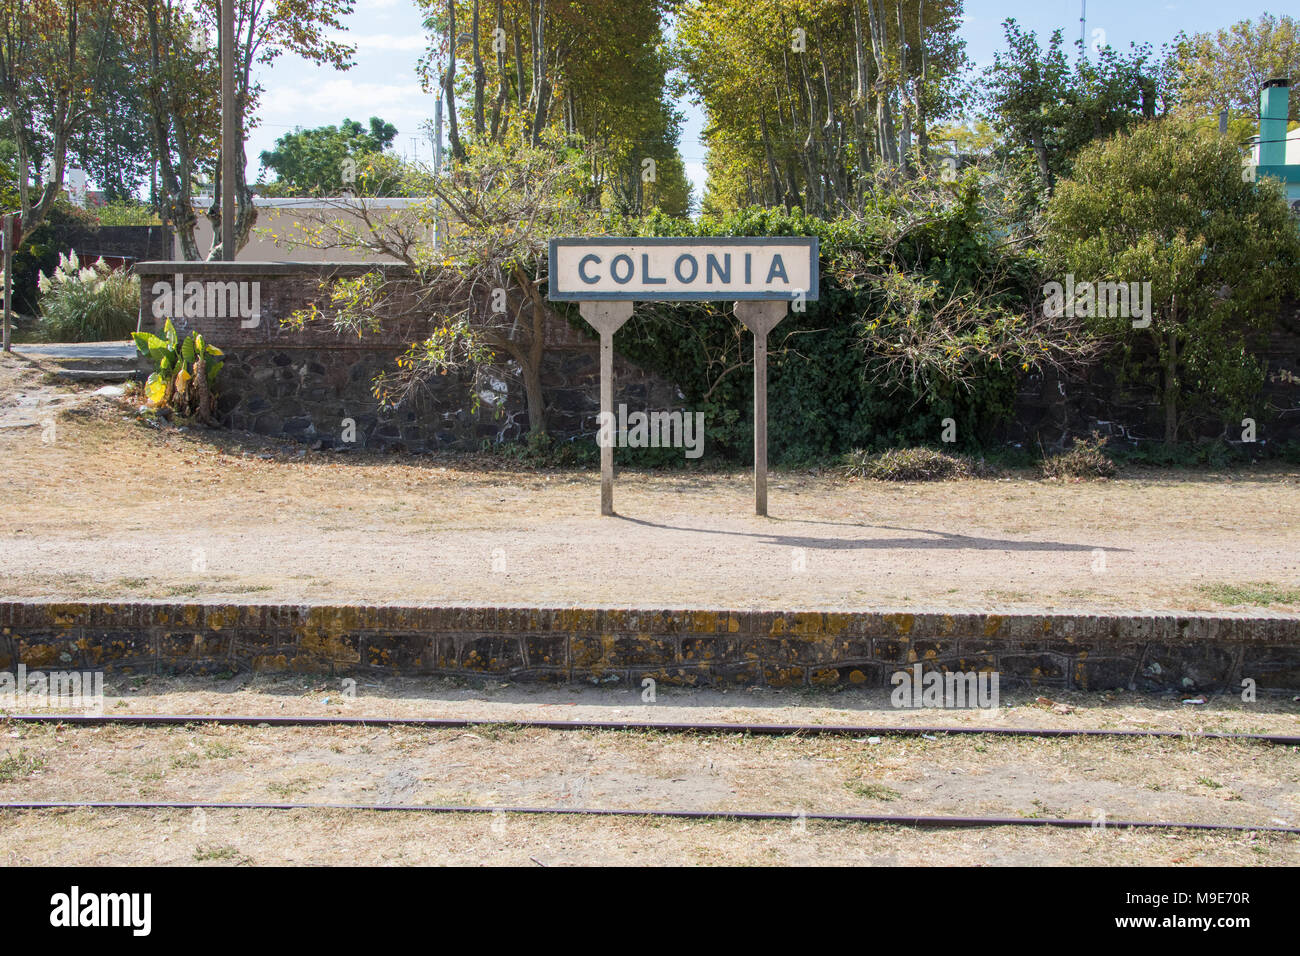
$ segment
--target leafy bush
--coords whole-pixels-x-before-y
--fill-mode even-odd
[[[883,481],[923,481],[978,477],[989,473],[985,465],[966,456],[950,454],[923,447],[901,449],[891,449],[878,454],[863,450],[856,450],[844,456],[843,470],[848,476]]]
[[[1104,451],[1107,440],[1094,432],[1091,440],[1076,438],[1072,446],[1069,450],[1045,458],[1040,464],[1041,474],[1047,478],[1113,478],[1117,472],[1116,465]]]
[[[878,197],[877,204],[853,219],[823,220],[794,212],[750,208],[722,219],[678,220],[655,215],[631,227],[646,236],[817,236],[821,260],[820,299],[802,312],[791,311],[769,336],[769,453],[774,464],[803,465],[837,458],[850,450],[916,446],[939,440],[946,417],[955,420],[960,448],[975,453],[990,443],[1014,406],[1018,376],[1051,353],[1040,344],[1025,355],[1024,323],[1039,283],[1034,262],[1014,246],[999,243],[975,191],[962,187],[945,196]],[[679,386],[685,395],[684,407],[706,413],[709,449],[727,460],[746,461],[752,450],[752,336],[741,333],[727,303],[642,304],[615,337],[616,351]],[[575,329],[591,334],[574,309],[569,317]]]
[[[40,328],[43,338],[57,342],[113,341],[125,338],[137,325],[140,303],[139,283],[137,278],[98,262],[82,268],[74,251],[65,256],[61,254],[57,267],[49,274],[42,273],[38,281],[40,293]]]
[[[1131,448],[1117,447],[1110,454],[1120,464],[1142,467],[1188,469],[1222,468],[1249,464],[1254,458],[1253,452],[1268,447],[1260,445],[1243,445],[1235,446],[1222,441],[1192,443],[1184,442],[1172,447],[1162,443],[1146,442]]]
[[[599,448],[591,441],[558,441],[544,433],[531,432],[520,441],[496,445],[489,442],[484,442],[484,451],[490,451],[519,464],[541,469],[583,467],[590,466],[599,462]]]
[[[92,210],[101,226],[152,226],[161,224],[161,220],[157,214],[149,205],[132,200],[118,199],[106,203]]]
[[[150,407],[171,409],[183,415],[192,415],[209,425],[213,421],[215,380],[224,362],[207,363],[208,357],[221,358],[221,350],[206,343],[203,336],[191,332],[181,341],[171,319],[166,319],[163,338],[146,332],[132,333],[140,354],[149,356],[157,368],[145,382],[145,394]]]
[[[15,310],[24,315],[35,316],[39,313],[40,292],[38,286],[42,272],[52,272],[57,266],[60,254],[68,251],[68,247],[61,237],[68,227],[79,229],[91,228],[96,225],[96,220],[89,212],[60,198],[51,208],[46,220],[15,248],[13,258],[13,293]],[[15,211],[16,200],[7,208],[11,212]]]

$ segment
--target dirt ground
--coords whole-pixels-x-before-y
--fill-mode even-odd
[[[1293,866],[1298,863],[1296,839],[1265,834],[1053,829],[930,830],[807,822],[802,832],[794,820],[753,823],[626,818],[535,817],[342,811],[228,811],[183,811],[41,811],[0,817],[0,865],[341,865],[567,866],[572,865],[662,866],[848,865],[1101,866],[1145,864],[1155,866]]]
[[[999,829],[931,831],[799,821],[799,811],[1235,823],[1264,826],[1300,825],[1300,764],[1295,747],[1187,739],[1036,739],[968,737],[791,738],[490,727],[476,729],[66,726],[0,723],[0,802],[98,800],[757,810],[790,814],[790,822],[686,822],[643,817],[612,819],[544,818],[505,813],[443,816],[346,810],[268,811],[204,810],[0,811],[0,863],[458,863],[465,864],[896,863],[1175,864],[1294,865],[1300,863],[1300,838],[1276,834]],[[349,700],[328,680],[242,676],[223,681],[151,678],[117,682],[109,686],[104,713],[201,713],[469,716],[506,722],[524,717],[837,723],[1097,727],[1297,732],[1300,706],[1284,697],[1246,704],[1229,697],[1194,708],[1171,699],[1121,694],[1108,701],[1075,694],[1048,701],[1010,694],[995,719],[968,712],[894,711],[883,694],[775,694],[675,690],[646,705],[631,691],[418,681],[367,682]]]
[[[7,500],[0,518],[0,595],[7,597],[438,603],[689,607],[911,608],[1248,610],[1218,588],[1250,585],[1274,611],[1300,612],[1300,469],[1279,467],[1243,472],[1139,472],[1108,482],[1063,483],[1022,477],[937,483],[872,483],[807,472],[774,472],[769,520],[754,517],[748,472],[622,472],[616,484],[616,518],[598,516],[598,475],[584,471],[534,471],[485,466],[479,459],[341,454],[225,433],[146,424],[135,413],[135,402],[44,385],[40,372],[19,358],[0,356],[0,427]],[[67,406],[46,415],[41,400]]]
[[[827,725],[894,727],[974,727],[1136,730],[1300,736],[1300,702],[1291,693],[1265,693],[1249,703],[1234,695],[1207,695],[1203,705],[1184,704],[1184,694],[1161,695],[1136,692],[1089,693],[1066,691],[1001,690],[998,709],[893,708],[888,690],[862,687],[775,689],[760,687],[727,690],[659,686],[652,703],[643,699],[643,690],[583,684],[554,685],[457,678],[359,678],[352,687],[338,677],[244,672],[226,677],[108,676],[105,682],[104,714],[234,715],[331,717],[448,718],[499,721],[548,720]]]
[[[1273,612],[1300,612],[1300,469],[1274,468],[1232,473],[1132,473],[1108,483],[1055,483],[1028,477],[933,484],[876,484],[803,471],[773,474],[770,520],[754,518],[748,472],[625,472],[618,477],[615,518],[599,518],[597,476],[584,471],[531,471],[480,458],[322,453],[247,436],[147,424],[131,402],[51,383],[26,361],[0,356],[0,451],[7,495],[0,517],[0,597],[743,607],[1253,610],[1223,586],[1245,587]],[[0,864],[398,864],[527,865],[831,864],[1300,865],[1300,837],[1270,833],[1035,829],[940,830],[802,822],[800,811],[1300,825],[1300,768],[1295,747],[1188,739],[1023,739],[982,736],[794,738],[520,729],[89,727],[19,725],[0,718],[0,801],[124,800],[766,810],[791,819],[757,822],[329,810],[0,811]],[[884,691],[661,690],[651,704],[635,690],[439,680],[340,681],[298,676],[238,675],[226,678],[110,678],[104,713],[396,716],[851,724],[866,726],[1067,727],[1300,734],[1300,704],[1289,695],[1183,704],[1180,696],[1006,692],[997,711],[895,711]]]

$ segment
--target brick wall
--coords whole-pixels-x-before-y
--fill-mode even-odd
[[[1228,617],[1203,614],[1053,614],[925,613],[478,607],[344,606],[0,602],[0,669],[102,669],[117,673],[218,673],[252,671],[356,674],[481,676],[523,681],[598,681],[639,687],[644,678],[686,686],[805,686],[888,687],[893,672],[920,664],[925,671],[997,671],[1004,685],[1105,691],[1123,689],[1239,692],[1241,678],[1253,678],[1261,691],[1300,691],[1300,617]]]

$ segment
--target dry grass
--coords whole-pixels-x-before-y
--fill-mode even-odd
[[[937,481],[990,476],[991,470],[965,456],[950,454],[923,447],[902,449],[892,449],[877,454],[857,450],[846,456],[844,472],[847,476],[880,481]]]
[[[687,822],[649,818],[592,819],[338,811],[208,811],[197,834],[195,816],[181,811],[131,812],[50,811],[0,815],[0,863],[7,865],[191,865],[195,864],[552,866],[575,865],[669,866],[692,865],[835,865],[880,866],[904,865],[1215,866],[1296,865],[1300,858],[1297,839],[1264,834],[1026,829],[927,831],[904,828],[836,825],[808,821],[803,832],[790,823]]]
[[[321,676],[245,673],[225,678],[143,676],[105,678],[105,715],[176,714],[383,717],[451,717],[508,722],[524,720],[633,720],[637,721],[814,724],[896,727],[976,727],[1145,730],[1300,735],[1300,705],[1291,694],[1261,694],[1256,702],[1245,702],[1235,695],[1210,696],[1204,705],[1182,705],[1182,695],[1152,695],[1134,692],[1083,692],[1003,689],[998,711],[893,708],[888,690],[858,687],[786,690],[758,688],[723,690],[659,687],[655,703],[642,702],[641,689],[578,684],[562,686],[453,678],[359,678],[353,700],[342,697],[340,680]],[[214,757],[230,757],[215,743]]]
[[[9,863],[303,863],[345,859],[353,863],[520,863],[531,857],[545,863],[945,863],[944,851],[983,863],[1295,864],[1297,838],[1239,834],[1037,831],[931,832],[809,823],[805,834],[797,823],[799,811],[1098,819],[1293,825],[1300,819],[1300,771],[1294,748],[1210,741],[975,738],[886,738],[876,745],[848,739],[747,738],[737,735],[674,737],[638,732],[421,730],[404,728],[87,728],[23,726],[5,740],[45,759],[50,770],[29,780],[0,785],[0,800],[172,800],[465,805],[760,810],[791,814],[791,823],[686,823],[650,818],[576,820],[494,815],[429,816],[348,811],[0,813],[0,858]]]
[[[1096,479],[1113,478],[1119,473],[1116,465],[1105,453],[1106,439],[1094,433],[1090,440],[1076,439],[1069,450],[1046,457],[1041,463],[1040,470],[1044,477],[1052,479]]]
[[[470,729],[217,727],[200,724],[161,729],[0,723],[0,762],[12,754],[40,772],[0,784],[0,800],[165,800],[509,806],[747,809],[791,813],[791,823],[685,822],[653,818],[585,819],[335,811],[75,812],[0,812],[0,863],[237,865],[333,863],[382,864],[948,864],[956,860],[988,864],[1296,865],[1297,839],[1250,833],[1025,830],[931,831],[796,822],[798,811],[1010,815],[1024,818],[1153,819],[1275,825],[1300,821],[1300,769],[1295,748],[1186,739],[1042,739],[973,737],[789,738],[749,738],[736,734],[673,736],[646,732],[544,731],[508,726]],[[884,726],[1060,727],[1298,733],[1300,706],[1287,695],[1246,703],[1232,696],[1189,707],[1175,698],[1135,694],[1005,693],[998,713],[892,709],[886,692],[726,692],[662,688],[654,705],[641,702],[639,689],[482,684],[448,680],[361,680],[354,700],[342,700],[338,681],[300,676],[241,675],[230,679],[114,678],[107,685],[106,714],[141,713],[471,717],[506,722],[532,718],[854,724]]]
[[[575,731],[336,727],[254,728],[22,727],[19,739],[1,744],[44,762],[43,773],[0,784],[0,799],[48,801],[113,800],[585,807],[647,810],[664,807],[680,809],[1006,816],[1032,818],[1143,820],[1300,826],[1300,769],[1295,748],[1246,742],[1169,739],[1046,739],[993,737],[883,738],[876,744],[844,738],[748,738],[738,734],[687,736],[635,731]],[[214,760],[203,752],[215,740],[234,748],[236,757]]]

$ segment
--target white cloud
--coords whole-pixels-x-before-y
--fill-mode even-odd
[[[333,41],[356,46],[358,58],[373,53],[400,51],[401,52],[423,52],[427,45],[427,40],[423,33],[400,34],[384,33],[366,34],[350,32],[335,32],[328,37]]]
[[[302,82],[270,88],[264,94],[260,106],[260,116],[266,124],[286,123],[308,126],[316,125],[316,115],[326,117],[325,122],[337,122],[345,115],[378,113],[392,122],[397,115],[431,115],[434,98],[423,92],[418,82],[391,84],[353,81],[339,78],[318,82]]]
[[[420,127],[424,121],[432,118],[434,98],[423,93],[417,82],[396,84],[356,82],[342,78],[332,78],[324,81],[300,80],[292,85],[282,84],[267,90],[260,105],[259,114],[261,125],[250,133],[246,148],[249,161],[249,176],[255,177],[260,166],[258,157],[261,151],[273,148],[275,140],[296,127],[309,128],[339,124],[346,116],[364,123],[369,116],[378,115],[398,128],[400,135],[393,146],[400,152],[410,149],[409,137],[414,136],[424,137]],[[418,148],[427,154],[427,143],[422,143]]]

